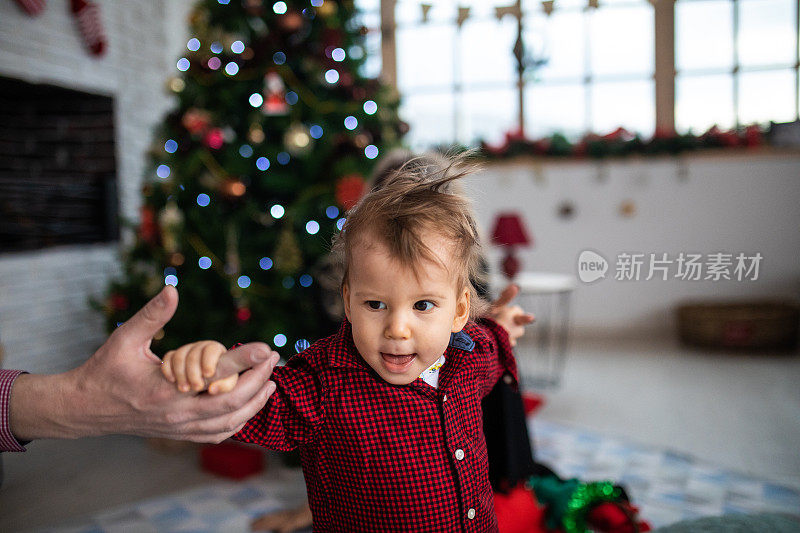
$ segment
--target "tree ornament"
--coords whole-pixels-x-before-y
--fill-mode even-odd
[[[185,84],[184,80],[177,76],[173,76],[168,79],[166,86],[168,90],[174,93],[178,94],[182,92],[185,88]]]
[[[93,56],[100,56],[104,54],[107,46],[107,38],[103,26],[99,6],[94,2],[87,0],[71,0],[71,11],[73,16],[77,23],[85,45]]]
[[[159,230],[154,210],[151,206],[145,205],[140,208],[140,224],[138,234],[140,239],[148,245],[155,245],[158,243],[159,235]]]
[[[278,23],[281,28],[287,32],[292,33],[299,31],[305,23],[301,14],[295,10],[291,10],[278,17]]]
[[[353,85],[354,81],[353,75],[349,72],[340,72],[340,75],[338,85],[347,88],[351,87]]]
[[[174,201],[170,201],[162,210],[159,215],[159,224],[161,228],[161,237],[164,250],[169,253],[176,253],[179,249],[179,234],[184,222],[184,218],[183,214]]]
[[[317,9],[317,13],[323,17],[327,18],[333,16],[337,13],[338,9],[337,5],[334,1],[328,0],[321,5]]]
[[[110,303],[110,307],[115,311],[123,311],[128,309],[129,305],[129,301],[128,297],[123,294],[117,293],[111,294]]]
[[[364,133],[358,133],[353,140],[356,147],[362,150],[371,143],[371,138],[368,134]]]
[[[190,25],[195,32],[201,34],[206,34],[210,20],[210,15],[209,11],[198,4],[189,15],[188,20]]]
[[[185,256],[179,252],[173,252],[169,257],[169,261],[172,266],[178,267],[184,264],[185,260]]]
[[[250,15],[254,17],[258,17],[262,16],[264,12],[264,8],[262,0],[243,0],[243,6],[246,12]]]
[[[347,210],[353,207],[360,199],[363,195],[366,189],[366,184],[363,178],[357,174],[349,174],[339,179],[336,185],[335,197],[340,206]]]
[[[205,132],[209,127],[211,123],[211,114],[207,111],[196,108],[189,108],[184,114],[181,120],[182,125],[190,134],[194,135]]]
[[[295,235],[290,226],[291,225],[285,225],[280,234],[274,255],[274,266],[279,272],[290,275],[296,273],[302,266],[302,255]]]
[[[236,313],[237,321],[240,323],[245,323],[249,321],[252,317],[252,313],[249,307],[245,304],[244,306],[238,307]]]
[[[224,131],[220,128],[213,128],[207,131],[203,139],[204,144],[210,148],[217,150],[223,146],[225,139]]]
[[[220,192],[230,200],[237,199],[243,196],[246,191],[246,186],[239,178],[229,178],[223,182],[220,188]]]
[[[248,132],[248,139],[254,144],[260,144],[264,142],[265,138],[265,134],[262,128],[259,124],[255,124],[251,126]]]
[[[294,156],[300,156],[304,155],[310,151],[313,145],[313,139],[311,138],[309,129],[301,123],[293,123],[287,130],[284,136],[284,144],[288,152]]]
[[[269,116],[278,116],[288,114],[289,106],[285,98],[285,86],[282,78],[277,72],[271,71],[266,74],[264,78],[264,93],[265,97],[261,109],[263,114]]]

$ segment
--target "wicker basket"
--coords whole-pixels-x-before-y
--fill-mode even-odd
[[[796,348],[798,340],[798,327],[800,323],[800,307],[791,303],[767,301],[720,303],[689,303],[681,305],[677,308],[679,335],[682,342],[688,345],[708,348],[754,350],[792,350]]]

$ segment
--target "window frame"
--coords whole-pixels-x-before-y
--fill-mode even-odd
[[[675,135],[676,83],[679,73],[676,66],[675,51],[676,20],[675,7],[678,2],[690,2],[703,0],[649,0],[654,10],[654,53],[655,135]],[[382,56],[381,79],[398,90],[397,79],[397,49],[395,33],[397,26],[395,15],[396,0],[381,0],[381,42]],[[738,46],[739,40],[739,13],[742,0],[724,0],[731,2],[734,14],[733,31],[733,67],[728,71],[733,77],[734,122],[736,127],[740,127],[739,94],[740,73],[745,72],[783,70],[787,67],[743,68],[739,62]],[[794,110],[795,120],[800,120],[800,0],[794,0],[795,59],[793,67],[795,83],[794,98]],[[520,99],[517,117],[517,127],[524,131],[525,124],[524,109],[525,88],[532,82],[523,79],[514,84]],[[460,82],[455,75],[451,89],[454,99],[454,106],[458,107],[464,90]],[[590,87],[597,79],[588,72],[582,83],[588,101],[590,97]],[[587,103],[585,122],[587,129],[591,119],[591,103]],[[454,131],[458,137],[459,113],[457,108],[454,114]],[[691,74],[703,74],[693,70]],[[517,5],[521,5],[521,1],[517,0]]]

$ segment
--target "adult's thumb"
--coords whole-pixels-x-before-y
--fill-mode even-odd
[[[118,334],[123,335],[126,341],[137,344],[149,342],[153,337],[172,317],[177,309],[178,301],[178,292],[173,286],[167,285],[161,292],[152,299],[130,319],[118,329]]]

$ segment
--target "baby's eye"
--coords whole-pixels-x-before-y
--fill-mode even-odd
[[[374,310],[378,310],[385,309],[386,307],[385,303],[384,303],[380,301],[370,300],[372,301],[366,301],[366,303],[370,308]]]
[[[431,310],[434,306],[434,305],[431,301],[423,300],[424,301],[419,301],[414,304],[414,309],[420,311],[427,311]]]

